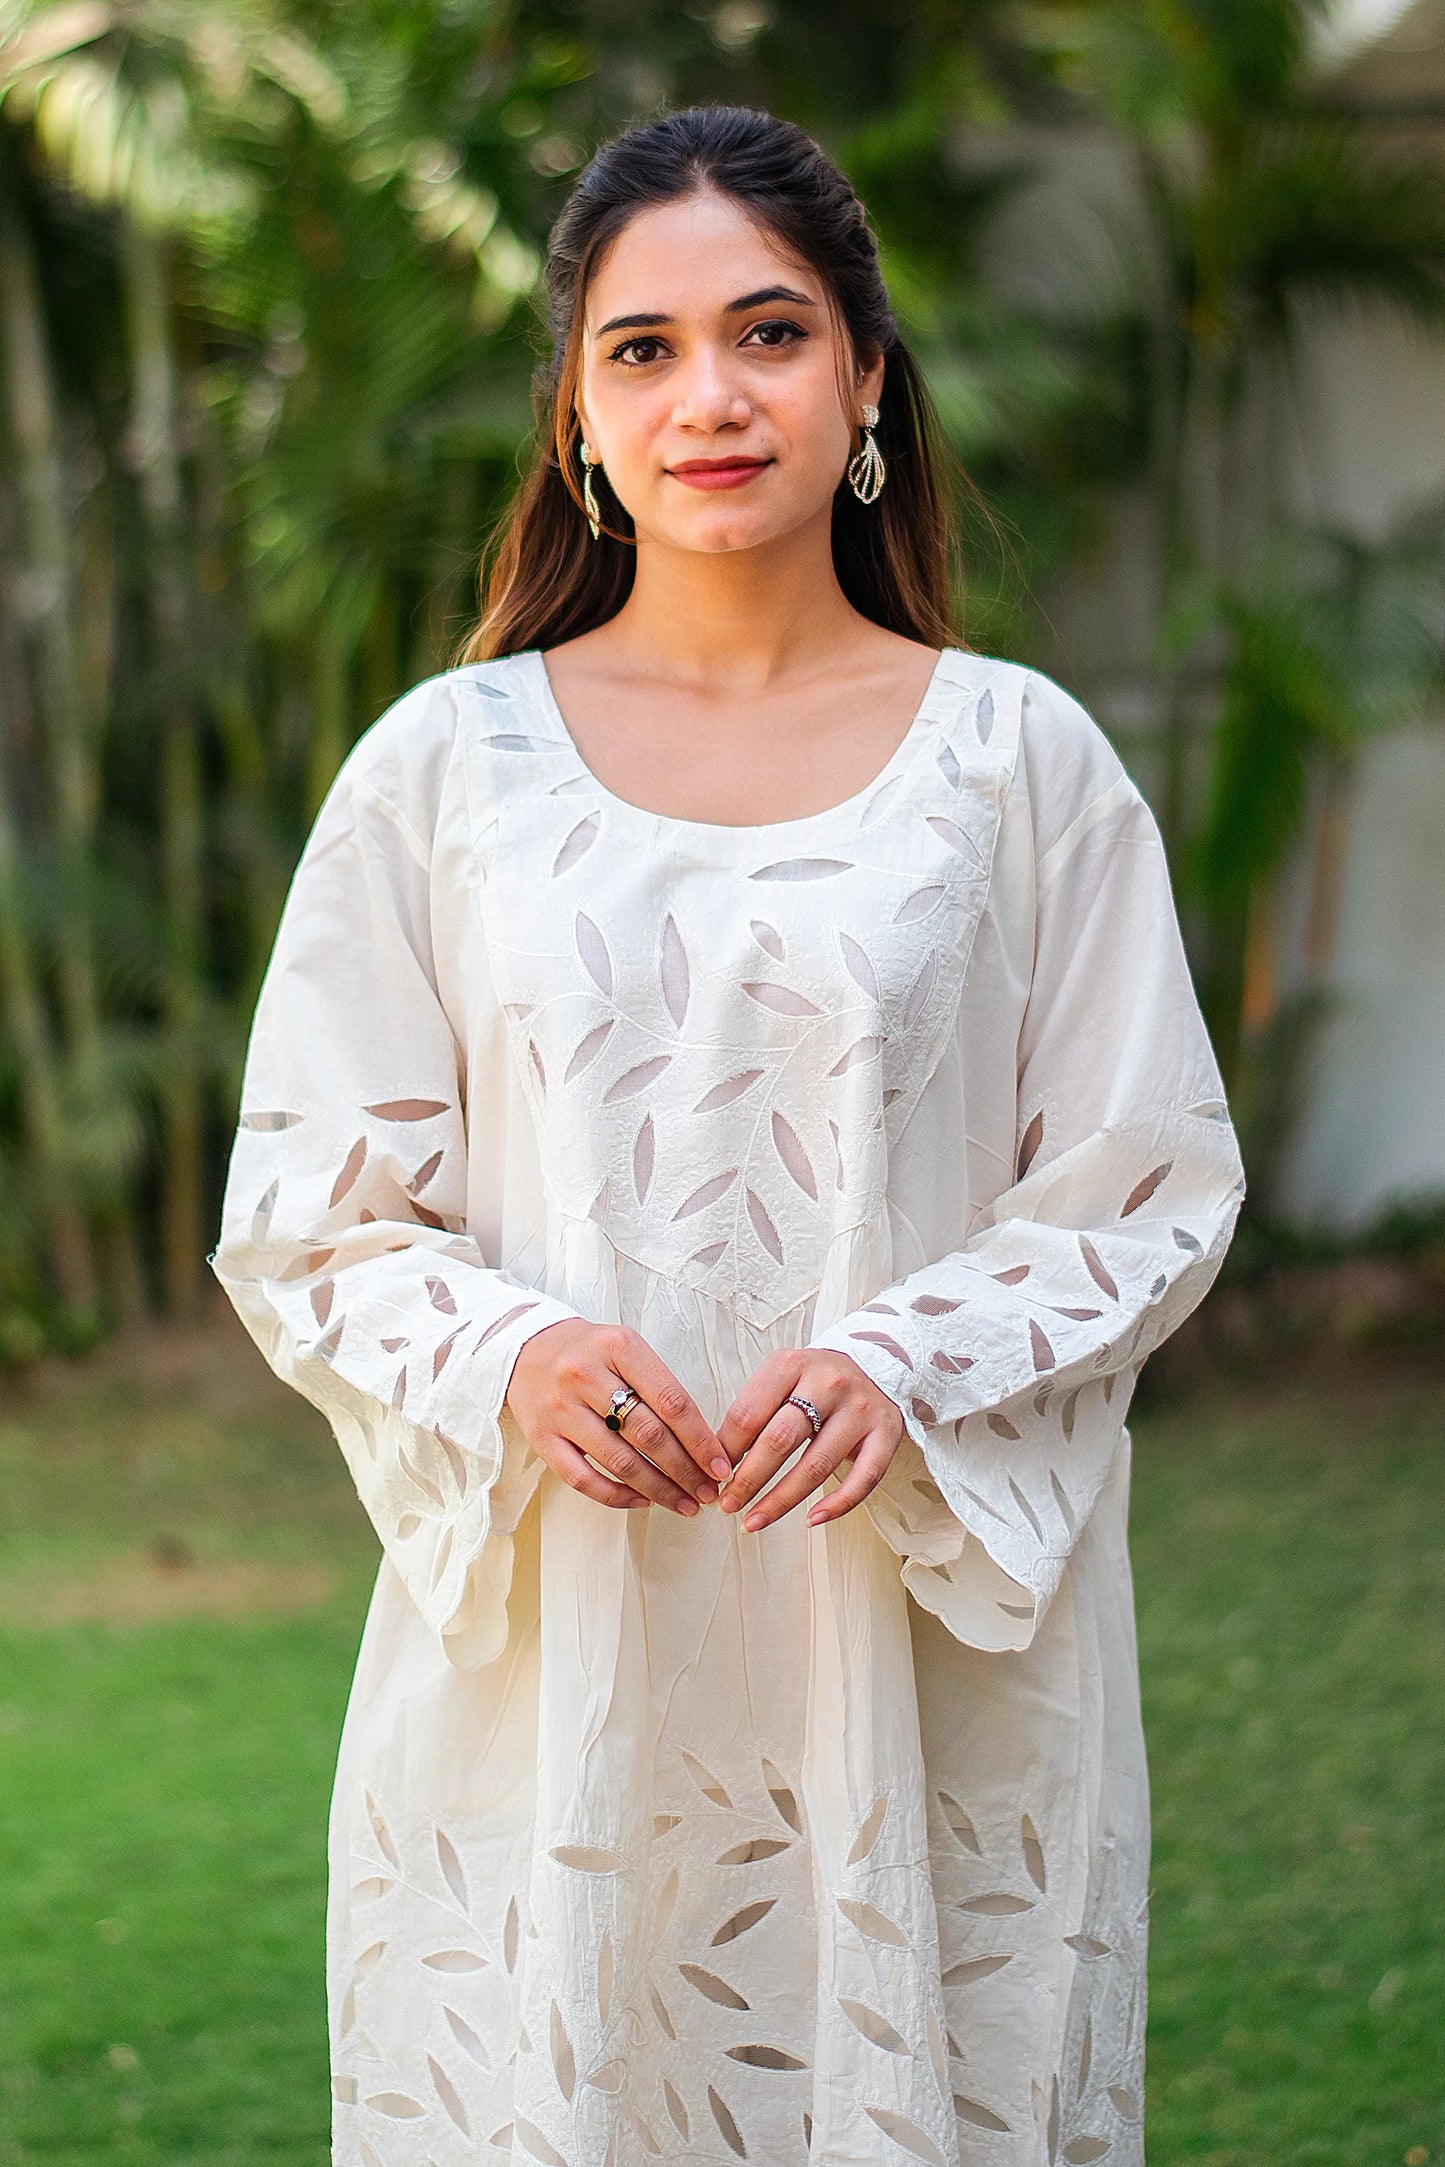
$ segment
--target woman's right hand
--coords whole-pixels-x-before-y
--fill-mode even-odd
[[[533,1450],[572,1488],[605,1505],[621,1508],[660,1502],[687,1516],[716,1499],[720,1483],[732,1473],[731,1460],[689,1394],[641,1336],[630,1328],[568,1319],[544,1328],[525,1341],[514,1363],[505,1399]],[[640,1395],[617,1432],[603,1420],[617,1385],[626,1384]]]

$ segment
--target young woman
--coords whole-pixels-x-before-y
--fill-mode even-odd
[[[254,1022],[215,1269],[270,1364],[328,1416],[383,1547],[335,1779],[328,1939],[335,2162],[347,2167],[452,2167],[497,2157],[560,2167],[1138,2162],[1141,2150],[1148,1816],[1126,1537],[1129,1395],[1143,1360],[1205,1294],[1228,1243],[1244,1187],[1235,1138],[1188,976],[1156,824],[1098,726],[1046,675],[962,648],[950,628],[941,483],[924,390],[890,313],[865,215],[842,176],[799,130],[756,112],[711,108],[653,121],[598,152],[554,230],[549,269],[555,339],[542,445],[508,520],[466,659],[404,696],[364,733],[333,784],[295,874]]]

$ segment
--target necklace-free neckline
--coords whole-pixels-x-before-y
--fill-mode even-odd
[[[596,796],[618,819],[640,824],[654,835],[665,833],[712,842],[725,841],[743,845],[801,838],[829,823],[845,823],[864,809],[877,792],[908,767],[934,719],[935,697],[947,677],[946,664],[956,649],[942,648],[905,732],[882,767],[859,790],[828,807],[774,822],[740,823],[699,820],[646,808],[608,788],[588,764],[578,747],[558,701],[542,650],[533,648],[517,658],[530,666],[534,694],[552,730],[570,750],[580,773]]]

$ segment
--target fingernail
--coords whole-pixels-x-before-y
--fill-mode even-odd
[[[721,1481],[726,1481],[731,1474],[732,1470],[731,1464],[725,1457],[717,1456],[710,1464],[713,1475]]]
[[[695,1515],[699,1509],[697,1501],[689,1497],[685,1497],[678,1502],[677,1510],[685,1516]]]
[[[764,1523],[759,1515],[754,1514],[747,1516],[744,1520],[744,1526],[751,1531],[756,1531],[762,1527]]]

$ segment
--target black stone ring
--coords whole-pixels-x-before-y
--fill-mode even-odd
[[[640,1400],[640,1395],[628,1386],[621,1385],[612,1393],[609,1410],[603,1418],[609,1429],[620,1432],[627,1415]]]

